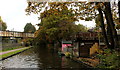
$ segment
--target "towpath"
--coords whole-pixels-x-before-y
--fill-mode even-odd
[[[29,47],[25,47],[23,48],[22,48],[11,50],[3,52],[0,52],[0,56],[1,55],[12,52],[23,49],[27,48]]]

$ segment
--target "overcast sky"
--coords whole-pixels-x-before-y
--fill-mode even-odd
[[[0,15],[2,18],[5,23],[6,21],[7,26],[7,30],[13,30],[14,27],[14,31],[22,31],[20,32],[24,31],[24,26],[27,25],[25,24],[30,22],[34,25],[40,22],[39,20],[38,22],[38,16],[40,15],[31,14],[30,16],[24,15],[26,14],[25,9],[27,6],[27,0],[1,0],[0,3]],[[87,22],[83,21],[78,22],[88,27],[94,27],[95,25],[94,21]],[[38,28],[37,25],[36,27]],[[76,24],[78,24],[77,22]]]

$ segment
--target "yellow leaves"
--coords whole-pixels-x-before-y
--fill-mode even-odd
[[[57,12],[59,10],[55,9],[53,10]]]
[[[104,6],[104,3],[99,3],[93,7],[96,9],[101,8]]]
[[[6,30],[7,28],[7,27],[6,23],[2,20],[1,15],[0,17],[0,30]]]
[[[30,7],[32,3],[30,2],[28,2],[28,7]]]
[[[82,7],[81,6],[80,10],[84,10],[86,8]]]
[[[82,20],[84,20],[84,18],[82,17],[79,18]]]
[[[93,7],[96,9],[100,8],[96,5],[96,6]]]
[[[84,8],[88,9],[90,7],[87,6]]]
[[[96,49],[97,53],[102,54],[104,52],[102,50],[98,49]]]
[[[102,6],[105,6],[103,2],[99,4]]]
[[[58,15],[58,13],[55,13],[55,15]]]
[[[47,4],[53,5],[57,3],[58,2],[50,2]]]

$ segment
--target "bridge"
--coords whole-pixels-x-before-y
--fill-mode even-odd
[[[34,37],[34,33],[27,33],[23,32],[11,31],[0,31],[0,37],[6,37],[4,38],[9,37],[22,38],[33,38]]]
[[[74,38],[81,40],[98,40],[98,33],[96,32],[80,32],[74,36],[76,37]]]

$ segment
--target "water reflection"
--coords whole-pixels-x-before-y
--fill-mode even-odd
[[[69,59],[67,59],[64,57],[62,57],[62,58],[55,53],[51,53],[48,49],[47,51],[47,48],[43,47],[39,48],[35,47],[36,48],[32,48],[22,53],[7,59],[2,62],[3,63],[3,67],[8,68],[83,68],[87,67],[85,66],[84,65],[73,61]]]

